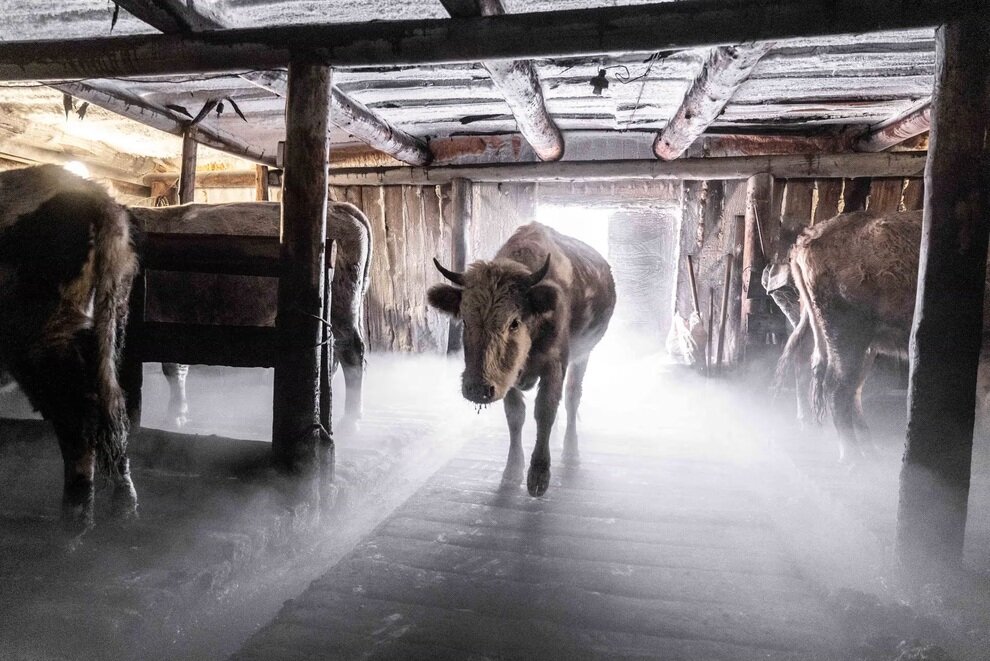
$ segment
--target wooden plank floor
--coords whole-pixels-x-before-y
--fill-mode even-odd
[[[840,659],[842,634],[818,588],[802,574],[775,527],[766,490],[753,485],[760,480],[758,464],[714,458],[707,444],[685,433],[664,432],[663,452],[656,451],[657,434],[624,435],[596,429],[584,435],[580,467],[554,465],[550,491],[544,498],[532,499],[523,488],[499,488],[507,441],[501,415],[486,415],[479,423],[475,438],[357,548],[284,608],[235,655],[234,659],[674,659],[743,661],[749,659]]]

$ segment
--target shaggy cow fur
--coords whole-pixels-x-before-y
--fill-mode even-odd
[[[564,387],[564,375],[570,370],[567,385],[565,451],[577,454],[576,416],[589,354],[607,329],[616,302],[615,287],[608,262],[591,247],[537,222],[519,228],[490,261],[474,262],[464,274],[448,271],[437,263],[437,268],[457,286],[437,285],[428,290],[428,300],[435,308],[463,319],[465,369],[462,379],[463,396],[482,406],[503,398],[510,435],[510,448],[503,480],[507,485],[517,485],[522,476],[523,462],[521,431],[526,414],[522,392],[539,383],[535,409],[537,437],[527,478],[528,493],[536,497],[546,492],[550,476],[549,436]]]
[[[801,318],[785,347],[777,368],[777,382],[787,374],[812,334],[811,368],[812,374],[810,395],[813,409],[819,420],[829,409],[840,438],[840,458],[849,459],[851,453],[864,451],[857,435],[868,431],[862,413],[861,391],[875,353],[906,358],[914,311],[921,236],[922,211],[913,211],[881,215],[865,212],[843,214],[809,228],[798,239],[791,253],[791,270],[801,301]],[[981,369],[981,400],[986,388],[986,370]],[[990,307],[984,306],[986,329]]]
[[[0,368],[9,371],[33,404],[55,428],[64,461],[63,521],[74,534],[93,526],[94,477],[97,464],[112,478],[114,511],[118,515],[134,514],[137,504],[126,453],[128,423],[117,371],[121,354],[129,293],[137,265],[127,213],[100,187],[55,166],[43,166],[0,173]]]
[[[362,330],[363,301],[368,287],[372,247],[370,223],[361,210],[349,203],[331,202],[328,207],[327,235],[337,243],[337,257],[331,287],[330,321],[334,340],[334,367],[342,363],[346,390],[345,414],[340,427],[353,429],[362,415],[362,388],[365,347]],[[254,277],[180,273],[151,273],[149,277],[147,313],[154,320],[210,324],[271,326],[275,323],[277,285],[274,280]],[[195,204],[158,208],[131,208],[136,225],[146,231],[173,233],[194,233],[251,236],[279,236],[281,204],[263,203]],[[170,386],[169,417],[180,426],[184,423],[188,409],[185,387],[188,366],[162,365]],[[213,301],[225,301],[226,307],[218,308]],[[175,295],[182,291],[193,292],[192,296]],[[211,302],[197,307],[199,301]]]

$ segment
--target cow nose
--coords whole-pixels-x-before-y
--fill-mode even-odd
[[[484,383],[474,383],[470,384],[464,384],[463,393],[466,398],[474,402],[481,403],[489,402],[494,398],[495,390],[494,386]]]

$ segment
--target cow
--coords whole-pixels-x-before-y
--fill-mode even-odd
[[[869,434],[862,410],[861,391],[875,354],[906,358],[914,312],[921,237],[922,210],[883,214],[860,212],[842,214],[807,229],[797,240],[789,256],[792,276],[800,296],[801,316],[778,362],[776,379],[778,383],[789,371],[812,336],[810,400],[815,416],[821,420],[827,408],[839,435],[839,459],[850,462],[869,450],[858,436]],[[988,371],[981,366],[979,401],[986,400]],[[984,328],[989,327],[990,306],[984,305]]]
[[[337,242],[337,256],[331,287],[330,321],[334,342],[334,368],[342,363],[346,392],[345,413],[340,426],[346,431],[354,431],[362,414],[362,387],[365,351],[362,329],[363,300],[368,288],[372,246],[370,225],[366,216],[353,204],[332,201],[328,207],[328,238]],[[210,324],[270,326],[275,324],[277,285],[272,279],[244,276],[154,272],[149,275],[146,306],[147,315],[159,321]],[[131,212],[137,226],[148,232],[222,234],[246,236],[278,236],[281,210],[280,203],[253,202],[209,205],[195,204],[155,208],[132,208]],[[185,387],[188,365],[165,364],[162,369],[170,385],[169,418],[179,426],[185,423],[188,408]],[[176,294],[184,291],[196,292],[193,297]],[[210,305],[197,307],[196,301],[207,301]]]
[[[577,452],[576,418],[590,352],[605,334],[616,303],[615,285],[608,262],[590,246],[536,222],[520,227],[497,252],[493,260],[473,262],[463,274],[446,269],[434,258],[436,269],[454,285],[438,284],[428,289],[428,301],[435,309],[463,320],[464,371],[462,377],[462,396],[478,405],[487,405],[502,399],[509,430],[510,446],[502,485],[519,485],[524,467],[521,436],[525,415],[524,393],[539,382],[534,411],[538,431],[526,481],[529,495],[542,496],[549,486],[550,470],[549,439],[567,374],[565,452]]]
[[[138,266],[128,213],[99,186],[52,164],[0,173],[0,369],[13,377],[41,415],[52,424],[60,447],[64,468],[62,519],[64,528],[74,539],[94,526],[94,488],[97,466],[110,478],[112,511],[117,518],[136,515],[137,497],[130,474],[127,453],[128,422],[124,395],[118,379],[129,293]]]

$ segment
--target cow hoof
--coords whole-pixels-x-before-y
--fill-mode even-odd
[[[94,521],[91,515],[82,517],[77,516],[63,512],[63,517],[61,522],[60,541],[60,546],[67,552],[74,552],[81,546],[84,536],[94,528]]]
[[[528,472],[527,481],[527,488],[530,495],[534,497],[539,497],[545,494],[549,486],[550,476],[550,470],[548,466],[542,468],[531,465]]]
[[[521,466],[508,467],[508,465],[503,472],[501,480],[501,488],[516,488],[521,483],[523,476],[523,471]]]

